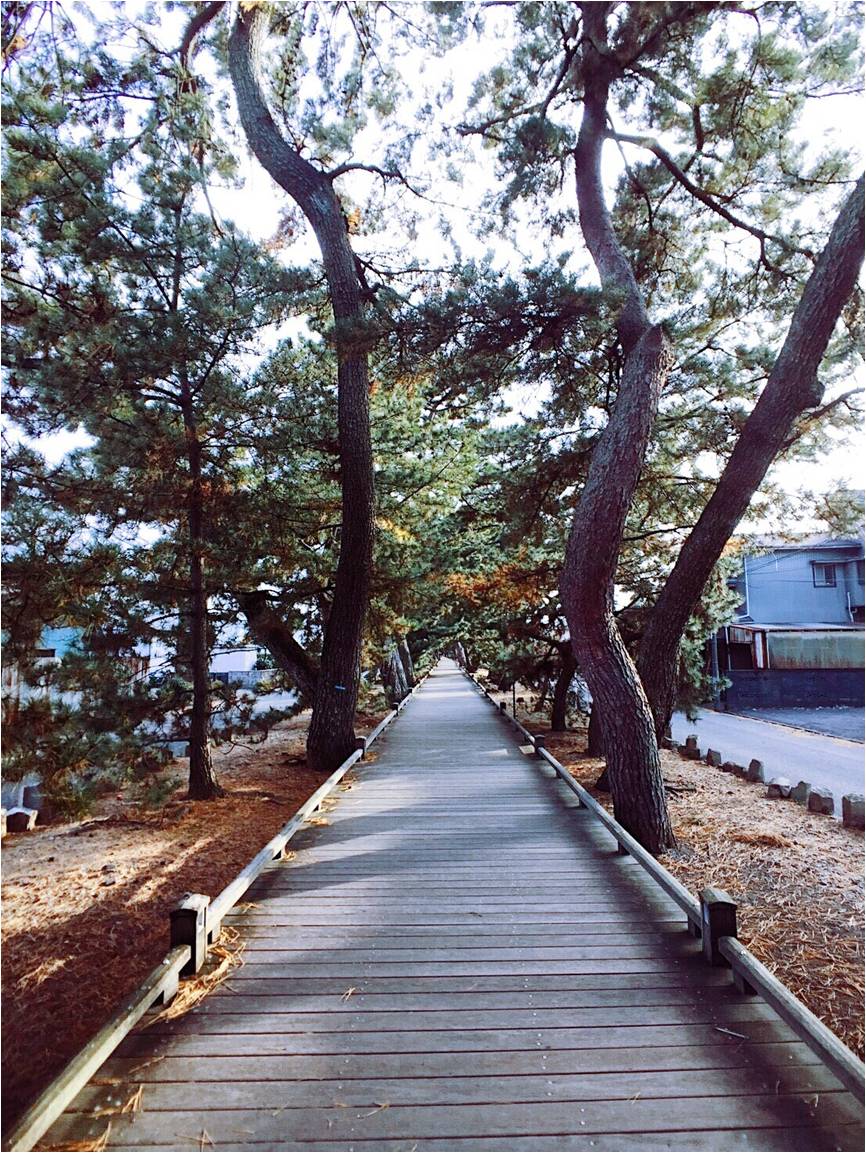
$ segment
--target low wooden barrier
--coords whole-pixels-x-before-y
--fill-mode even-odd
[[[292,837],[408,703],[428,677],[429,672],[422,676],[412,690],[376,727],[366,738],[358,738],[358,747],[308,799],[282,828],[212,902],[205,894],[187,894],[170,913],[170,952],[99,1031],[48,1086],[10,1132],[6,1146],[13,1153],[28,1153],[147,1012],[157,1004],[168,1004],[177,992],[179,980],[197,974],[205,962],[208,948],[217,938],[223,919],[265,869],[283,854]]]
[[[498,704],[484,686],[471,674],[466,674],[478,689],[535,749],[537,756],[548,764],[562,781],[577,797],[580,805],[592,813],[615,839],[620,851],[634,858],[686,915],[689,930],[702,941],[704,955],[709,964],[730,966],[735,984],[745,994],[760,995],[855,1096],[862,1100],[866,1097],[866,1069],[863,1062],[737,939],[736,904],[724,891],[709,887],[702,890],[700,901],[627,832],[545,748],[543,735],[534,735],[509,714],[504,704]]]
[[[147,1011],[155,1005],[168,1003],[175,995],[181,970],[189,963],[190,951],[187,946],[173,948],[130,997],[45,1090],[20,1119],[9,1135],[7,1147],[13,1153],[30,1150]]]

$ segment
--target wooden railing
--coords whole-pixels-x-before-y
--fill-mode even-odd
[[[737,939],[736,904],[723,890],[706,887],[698,899],[623,828],[544,746],[544,734],[533,734],[508,713],[505,703],[497,703],[485,687],[471,674],[467,674],[476,687],[535,750],[538,757],[548,764],[579,801],[613,836],[621,853],[628,854],[646,871],[685,914],[690,932],[701,940],[705,958],[710,964],[730,966],[737,989],[745,994],[760,995],[855,1096],[862,1100],[866,1094],[866,1069],[863,1062]]]
[[[222,921],[263,871],[282,855],[293,836],[409,702],[427,678],[429,672],[422,677],[411,691],[376,727],[366,738],[358,738],[356,749],[304,803],[282,828],[212,902],[204,894],[188,894],[170,913],[171,950],[140,986],[130,994],[110,1019],[49,1085],[19,1120],[6,1139],[6,1147],[13,1153],[28,1153],[147,1012],[157,1004],[168,1004],[177,992],[179,980],[197,974],[205,962],[209,945],[218,937]]]

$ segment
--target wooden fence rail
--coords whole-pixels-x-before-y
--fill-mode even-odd
[[[7,1138],[7,1148],[14,1153],[29,1151],[77,1095],[108,1057],[150,1008],[157,1004],[169,1003],[177,991],[180,972],[189,961],[190,951],[187,946],[173,948],[130,997],[45,1090],[19,1120]]]
[[[631,856],[685,913],[690,931],[702,939],[705,955],[710,964],[730,964],[736,984],[742,992],[760,995],[798,1035],[853,1094],[863,1101],[866,1096],[866,1065],[764,966],[736,937],[736,903],[722,890],[706,888],[698,901],[678,880],[629,834],[545,748],[543,735],[534,735],[509,714],[503,704],[497,704],[486,688],[472,674],[466,673],[478,689],[535,749],[537,755],[553,769],[559,778],[615,839],[621,851]]]

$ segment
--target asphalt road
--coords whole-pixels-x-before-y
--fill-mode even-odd
[[[724,759],[747,765],[755,757],[763,762],[767,776],[786,776],[795,785],[800,779],[829,788],[834,794],[837,815],[841,820],[841,799],[844,793],[864,793],[864,746],[860,743],[792,728],[779,724],[700,709],[696,722],[691,722],[681,713],[674,716],[672,724],[673,737],[682,744],[688,734],[696,733],[702,753],[711,748],[719,751]]]

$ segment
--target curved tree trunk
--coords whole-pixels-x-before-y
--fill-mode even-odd
[[[342,531],[332,604],[325,631],[307,746],[308,764],[318,771],[332,771],[354,750],[353,722],[359,681],[362,628],[368,602],[371,576],[374,523],[373,469],[368,402],[367,340],[363,334],[364,303],[341,206],[330,179],[297,153],[281,134],[270,112],[259,78],[259,51],[270,18],[264,6],[239,6],[229,37],[229,67],[242,125],[249,144],[261,164],[302,210],[314,232],[321,251],[333,309],[338,360],[338,419],[342,496]]]
[[[290,626],[283,621],[271,606],[269,595],[264,590],[237,594],[238,603],[246,619],[250,633],[259,644],[268,649],[278,666],[291,680],[304,704],[311,702],[314,697],[318,674],[318,668],[305,650],[296,639]]]
[[[616,626],[613,609],[614,579],[626,516],[638,480],[669,361],[667,341],[661,328],[650,322],[632,270],[616,238],[605,201],[601,175],[601,156],[606,127],[608,94],[614,66],[607,50],[607,3],[583,3],[584,38],[580,63],[584,110],[574,158],[580,226],[604,287],[623,298],[617,325],[625,360],[615,407],[593,453],[587,480],[573,521],[561,583],[561,593],[574,651],[600,714],[615,816],[650,852],[657,853],[675,843],[669,819],[652,716],[635,669]]]
[[[564,646],[560,654],[561,664],[554,691],[551,714],[551,730],[557,732],[564,732],[567,728],[567,716],[568,692],[577,670],[577,661],[570,646]]]
[[[798,417],[821,402],[823,392],[816,375],[835,326],[856,285],[864,248],[864,183],[862,177],[840,211],[829,238],[804,289],[784,343],[757,404],[747,420],[717,486],[694,529],[690,533],[652,611],[639,648],[637,666],[653,712],[656,733],[659,741],[670,721],[676,699],[678,650],[683,631],[725,546],[776,456],[782,450]]]

